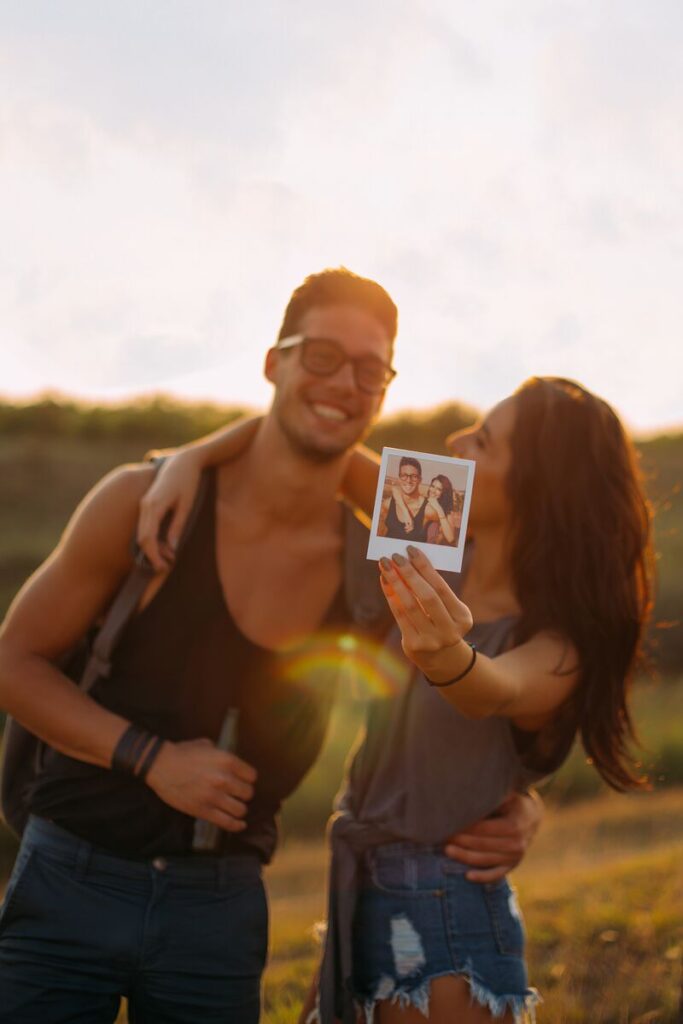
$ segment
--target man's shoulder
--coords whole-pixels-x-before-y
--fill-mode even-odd
[[[131,537],[137,520],[140,500],[154,477],[155,468],[147,464],[127,464],[115,468],[107,474],[89,491],[76,510],[67,528],[60,549],[68,551],[93,552],[98,549],[105,551],[110,542],[114,548],[126,548]]]
[[[137,496],[145,493],[157,473],[158,466],[151,462],[121,464],[114,468],[100,480],[100,485],[108,484],[124,496]]]
[[[148,461],[143,463],[131,463],[121,464],[115,467],[98,480],[85,497],[84,502],[105,495],[110,500],[139,500],[149,487],[157,471],[157,467]]]

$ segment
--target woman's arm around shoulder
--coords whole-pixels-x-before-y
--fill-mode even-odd
[[[238,421],[177,449],[155,450],[148,453],[148,457],[165,456],[165,461],[152,485],[141,500],[136,541],[157,572],[167,570],[173,562],[176,548],[194,501],[202,471],[240,455],[251,443],[261,421],[261,417],[250,417]],[[171,513],[165,540],[161,540],[159,534],[162,520]]]
[[[373,513],[375,496],[379,475],[380,458],[376,453],[364,445],[359,444],[355,446],[350,454],[346,472],[342,482],[342,490],[344,495],[350,502],[369,516]]]

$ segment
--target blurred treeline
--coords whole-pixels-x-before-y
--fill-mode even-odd
[[[100,476],[119,463],[140,459],[148,449],[182,444],[246,413],[245,409],[207,404],[189,404],[158,395],[123,405],[88,405],[49,395],[29,404],[0,403],[0,615],[4,612],[14,592],[52,548],[75,505]],[[638,442],[643,473],[655,512],[658,588],[651,648],[655,665],[666,675],[683,672],[683,631],[677,623],[683,609],[683,433],[661,436]],[[425,412],[397,414],[379,421],[368,441],[378,451],[385,445],[435,453],[444,452],[444,438],[452,431],[472,422],[477,413],[470,407],[454,402]]]

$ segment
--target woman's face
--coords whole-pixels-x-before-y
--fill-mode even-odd
[[[516,398],[511,396],[494,407],[488,415],[472,427],[452,434],[445,441],[452,456],[474,460],[476,467],[469,521],[472,526],[499,525],[510,520],[512,510],[506,487],[506,481],[511,462],[511,440],[516,414]]]
[[[438,478],[434,478],[431,482],[429,486],[428,496],[433,498],[440,499],[443,492],[443,484]]]

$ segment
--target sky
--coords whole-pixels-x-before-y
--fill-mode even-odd
[[[491,0],[478,4],[456,0],[350,0],[335,4],[311,0],[116,0],[0,0],[0,393],[16,398],[51,388],[84,398],[113,400],[154,391],[265,408],[270,398],[261,367],[291,292],[308,273],[339,264],[381,281],[399,304],[398,374],[384,405],[388,412],[460,399],[486,409],[535,372],[574,377],[612,402],[634,430],[645,432],[683,423],[683,6],[679,0]]]

